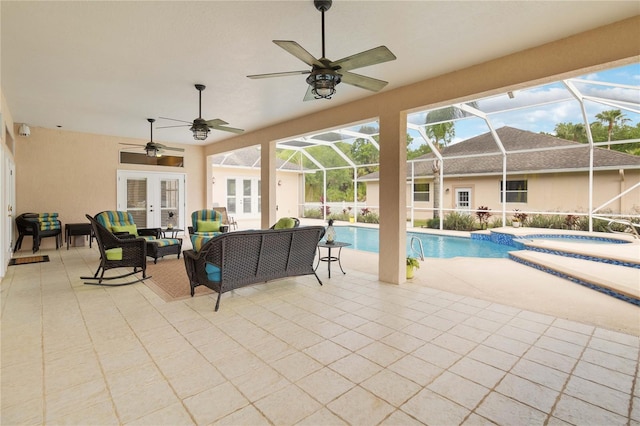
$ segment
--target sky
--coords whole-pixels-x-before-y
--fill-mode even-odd
[[[513,92],[513,99],[506,94],[477,100],[478,109],[488,114],[489,119],[495,129],[505,126],[536,132],[553,133],[557,123],[584,123],[579,103],[563,82],[559,82]],[[629,120],[627,124],[634,125],[640,122],[640,62],[626,66],[610,69],[582,76],[569,80],[583,96],[597,97],[611,100],[612,104],[605,104],[588,99],[584,101],[589,122],[597,121],[595,115],[605,110],[620,109]],[[483,119],[475,117],[457,120],[455,126],[456,133],[452,143],[456,143],[489,131],[489,127]],[[426,112],[409,115],[408,122],[418,124],[424,124]],[[425,142],[417,131],[409,131],[414,138],[412,145],[414,149]],[[618,86],[609,85],[613,83]]]

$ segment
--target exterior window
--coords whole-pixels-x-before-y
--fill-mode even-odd
[[[515,203],[527,203],[527,180],[515,180],[513,181],[506,181],[506,202]],[[500,186],[500,200],[502,203],[502,195],[503,181],[501,181]]]
[[[429,191],[430,187],[429,183],[414,183],[413,192],[413,197],[414,202],[428,202],[430,199]]]

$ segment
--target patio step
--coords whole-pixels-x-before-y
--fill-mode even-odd
[[[632,267],[604,263],[586,259],[574,258],[528,250],[510,252],[510,258],[515,261],[572,281],[636,305],[640,306],[640,269]]]

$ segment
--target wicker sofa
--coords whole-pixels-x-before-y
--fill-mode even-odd
[[[195,287],[203,285],[217,292],[218,294],[215,310],[219,308],[221,294],[248,285],[282,278],[314,274],[320,285],[323,284],[315,273],[313,265],[318,241],[323,237],[325,229],[319,225],[286,229],[251,230],[225,233],[213,238],[203,245],[199,251],[185,250],[183,256],[193,296]]]

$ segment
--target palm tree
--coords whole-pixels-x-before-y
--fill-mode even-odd
[[[620,110],[616,109],[617,110],[605,110],[598,114],[594,117],[604,124],[608,124],[608,137],[607,141],[611,143],[611,137],[613,130],[614,125],[618,124],[622,124],[628,120]],[[608,145],[606,149],[610,149],[610,145]]]

